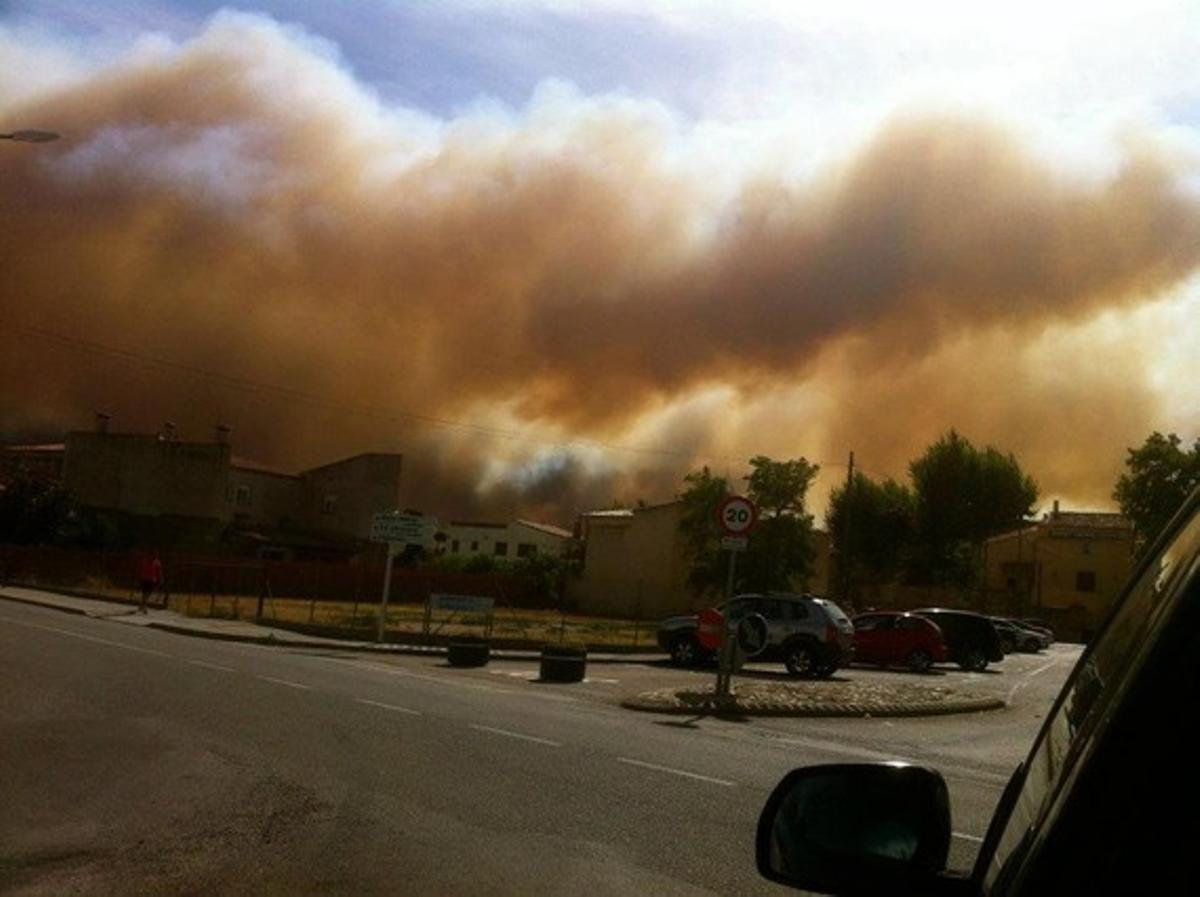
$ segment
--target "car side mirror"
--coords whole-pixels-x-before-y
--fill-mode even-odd
[[[890,764],[834,764],[797,769],[786,775],[768,798],[757,828],[756,861],[760,873],[769,880],[808,890],[834,894],[899,894],[931,891],[946,866],[951,833],[948,791],[940,774],[924,767]]]

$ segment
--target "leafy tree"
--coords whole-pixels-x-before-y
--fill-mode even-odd
[[[1189,451],[1181,447],[1182,441],[1174,432],[1166,436],[1156,431],[1149,436],[1139,448],[1127,450],[1126,471],[1118,480],[1113,495],[1123,514],[1133,522],[1139,545],[1143,548],[1152,543],[1191,492],[1200,485],[1200,439],[1196,440]]]
[[[739,587],[753,591],[789,590],[793,578],[807,573],[815,556],[812,535],[813,516],[806,511],[806,495],[820,467],[802,458],[778,461],[760,455],[751,460],[751,473],[744,478],[748,485],[748,495],[758,508],[759,520],[750,538],[747,550],[739,562]]]
[[[751,460],[751,473],[744,478],[748,485],[747,495],[759,508],[759,521],[749,540],[748,550],[738,559],[736,589],[767,590],[789,588],[792,577],[806,573],[814,555],[811,536],[813,519],[805,510],[806,493],[819,469],[802,458],[783,461],[758,456]],[[681,496],[683,507],[680,529],[686,551],[692,563],[687,583],[699,593],[720,593],[725,587],[729,560],[720,543],[723,532],[717,514],[721,501],[731,494],[727,479],[715,475],[706,467],[685,477],[686,488]]]
[[[889,478],[879,484],[863,473],[857,472],[849,489],[845,486],[836,488],[831,494],[826,523],[832,543],[840,558],[850,560],[849,580],[852,594],[857,582],[864,576],[875,582],[887,582],[896,578],[903,569],[914,542],[916,531],[916,501],[912,492],[904,485]]]
[[[700,470],[689,473],[684,480],[686,487],[680,497],[683,506],[679,527],[686,555],[692,560],[687,584],[699,594],[718,591],[723,587],[725,580],[725,565],[720,546],[722,531],[716,515],[721,501],[731,493],[726,478],[714,475],[706,465]]]
[[[75,504],[69,493],[58,484],[32,476],[17,468],[0,480],[0,543],[15,544],[38,544],[58,541],[74,517]]]
[[[987,537],[1016,527],[1032,513],[1038,494],[1037,484],[1022,469],[1012,454],[1004,454],[989,445],[981,451],[953,430],[928,447],[922,456],[909,465],[916,501],[916,537],[910,575],[917,582],[969,585],[975,574],[975,557]]]

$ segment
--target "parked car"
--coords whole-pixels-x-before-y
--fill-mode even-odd
[[[882,666],[902,665],[915,672],[926,672],[932,664],[947,662],[948,651],[944,637],[937,624],[926,618],[909,613],[895,612],[870,612],[853,617],[855,653],[854,658],[856,662]]]
[[[1192,811],[1200,798],[1200,765],[1194,760],[1197,710],[1200,705],[1200,490],[1195,491],[1137,568],[1096,637],[1082,655],[1046,719],[1026,760],[1017,767],[1003,792],[969,874],[946,872],[952,825],[947,787],[939,772],[902,763],[828,765],[792,770],[769,797],[757,828],[756,859],[761,874],[773,881],[821,893],[869,895],[936,894],[945,897],[1037,897],[1041,895],[1196,894],[1200,873],[1189,848],[1200,836],[1200,816]]]
[[[1015,653],[1017,649],[1019,634],[1015,626],[1002,618],[996,617],[988,617],[996,631],[1001,643],[1001,648],[1005,655]]]
[[[1001,662],[1004,658],[1004,653],[999,635],[989,619],[982,615],[967,611],[939,608],[924,608],[912,612],[936,623],[942,632],[948,648],[948,661],[959,665],[962,669],[976,672],[984,670],[990,662]]]
[[[1013,621],[1020,625],[1034,630],[1044,634],[1049,639],[1049,644],[1053,644],[1056,639],[1056,635],[1052,627],[1043,620],[1035,618],[1020,618]]]
[[[1027,624],[1020,620],[1008,619],[1007,621],[1019,631],[1020,635],[1018,642],[1017,650],[1032,653],[1037,653],[1053,644],[1053,636],[1045,630]]]
[[[773,593],[740,595],[717,607],[733,625],[749,614],[761,615],[767,621],[767,640],[765,648],[751,659],[757,661],[782,661],[790,673],[797,676],[828,677],[851,660],[854,649],[852,623],[835,603],[817,596]],[[679,665],[691,665],[713,658],[713,653],[704,650],[697,639],[698,619],[695,615],[668,618],[660,624],[657,634],[658,645]]]

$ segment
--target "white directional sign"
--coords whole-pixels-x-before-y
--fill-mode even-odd
[[[726,534],[733,536],[745,536],[755,524],[757,517],[757,510],[755,506],[749,499],[739,496],[732,496],[725,499],[721,504],[718,511],[720,522]]]
[[[437,521],[431,517],[395,512],[381,512],[372,516],[371,541],[411,545],[430,546],[437,527]]]

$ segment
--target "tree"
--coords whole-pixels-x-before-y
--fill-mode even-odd
[[[751,473],[744,478],[748,485],[748,495],[758,508],[759,520],[750,537],[747,550],[738,565],[740,571],[739,586],[752,591],[788,590],[794,578],[807,574],[815,555],[812,536],[813,516],[806,511],[806,495],[820,467],[802,458],[777,461],[761,455],[751,459]]]
[[[718,591],[723,587],[725,580],[725,567],[720,548],[721,528],[716,514],[722,500],[731,494],[726,478],[714,475],[706,465],[700,470],[689,473],[684,480],[686,488],[680,496],[683,507],[679,527],[685,552],[692,563],[687,582],[690,587],[699,594]]]
[[[832,491],[825,521],[833,545],[840,559],[850,559],[849,583],[852,594],[862,575],[877,583],[892,581],[901,573],[912,549],[916,532],[916,500],[910,489],[890,478],[878,483],[859,471],[848,490],[845,485]],[[847,536],[847,515],[853,523]]]
[[[18,469],[5,476],[0,484],[0,543],[15,544],[38,544],[58,541],[72,518],[75,509],[74,502],[69,493],[58,484],[32,476]]]
[[[984,539],[1017,526],[1033,512],[1038,493],[1036,482],[1022,470],[1012,454],[1004,454],[989,445],[981,451],[952,429],[909,465],[916,501],[916,538],[909,572],[912,579],[920,583],[968,586],[974,579],[978,556]]]
[[[1151,544],[1192,491],[1200,485],[1200,439],[1196,439],[1190,451],[1181,448],[1182,439],[1174,433],[1165,436],[1157,431],[1149,435],[1141,447],[1128,449],[1125,472],[1119,478],[1113,494],[1123,513],[1133,523],[1140,550]]]

